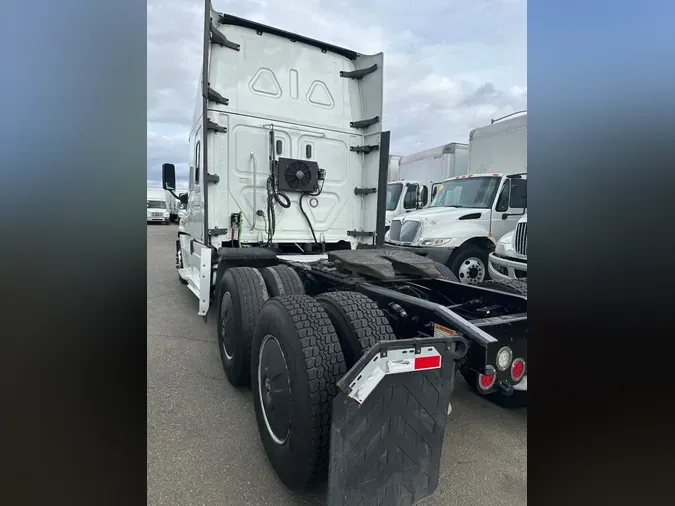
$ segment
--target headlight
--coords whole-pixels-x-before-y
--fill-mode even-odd
[[[441,239],[423,239],[420,241],[420,245],[423,246],[442,246],[446,244],[452,240],[451,238],[443,238]]]
[[[151,215],[150,211],[146,211],[147,218],[148,217],[152,216]]]
[[[497,354],[497,366],[499,370],[503,371],[507,369],[511,365],[512,357],[512,350],[508,347],[501,348]]]
[[[164,217],[167,218],[171,215],[170,214],[167,210],[165,213],[164,211]]]

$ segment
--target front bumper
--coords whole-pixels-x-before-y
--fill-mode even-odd
[[[386,248],[408,251],[429,258],[445,265],[449,260],[454,248],[432,247],[422,247],[402,246],[389,243],[385,243]]]
[[[158,217],[147,217],[147,223],[167,223],[169,222],[170,218]]]
[[[489,255],[488,269],[491,278],[497,280],[522,279],[527,278],[527,263],[521,261],[509,259],[497,256],[494,252]]]

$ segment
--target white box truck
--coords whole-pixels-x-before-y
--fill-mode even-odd
[[[171,200],[175,200],[170,194],[170,193],[162,188],[147,188],[147,222],[169,224],[171,219],[171,215],[168,202],[170,197]]]
[[[471,130],[469,148],[469,174],[445,180],[428,209],[393,219],[386,241],[391,245],[404,248],[429,257],[445,265],[459,278],[460,282],[468,284],[480,284],[488,279],[488,257],[501,237],[515,228],[518,221],[526,212],[527,202],[527,112],[494,121],[489,125]]]
[[[398,175],[395,180],[391,180],[387,188],[387,202],[386,225],[390,226],[391,220],[398,216],[428,207],[435,196],[441,182],[448,178],[467,173],[469,158],[469,145],[455,142],[401,157],[398,164]]]
[[[475,377],[474,387],[489,398],[511,397],[525,374],[526,298],[459,284],[447,268],[414,254],[383,248],[386,187],[389,164],[389,132],[382,132],[383,54],[367,55],[213,10],[206,0],[202,72],[190,142],[190,188],[185,198],[188,210],[176,238],[176,265],[179,279],[198,298],[199,314],[205,317],[210,307],[215,309],[218,349],[227,380],[234,386],[250,385],[259,435],[269,460],[282,481],[293,489],[306,489],[328,475],[327,506],[375,503],[386,506],[400,505],[402,497],[391,490],[407,490],[402,500],[413,505],[437,489],[445,427],[458,361]],[[520,316],[510,320],[508,343],[484,330],[486,308]],[[175,192],[175,165],[167,163],[162,166],[163,188]],[[416,432],[412,439],[389,422],[402,419]],[[466,305],[461,316],[446,304]],[[385,405],[387,417],[371,416]],[[376,465],[386,453],[388,466]],[[405,457],[400,447],[405,438]]]

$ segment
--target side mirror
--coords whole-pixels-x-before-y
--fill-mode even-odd
[[[162,185],[165,190],[175,190],[176,186],[175,177],[175,165],[168,163],[164,163],[162,166]]]

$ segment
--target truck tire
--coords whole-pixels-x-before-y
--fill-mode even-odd
[[[500,291],[507,293],[521,295],[527,297],[527,282],[519,279],[511,279],[507,280],[489,280],[478,284],[478,286]]]
[[[277,265],[277,266],[262,268],[260,271],[264,280],[270,297],[275,297],[285,295],[305,295],[304,287],[301,279],[295,270],[285,265]]]
[[[515,391],[509,396],[500,391],[487,394],[479,394],[495,404],[506,408],[515,409],[527,406],[527,391]],[[461,369],[461,374],[473,390],[478,393],[478,385],[477,387],[478,374],[474,371],[465,369]]]
[[[264,281],[259,271],[250,267],[237,267],[226,270],[221,282],[218,312],[218,341],[221,360],[225,373],[230,383],[236,387],[250,384],[251,343],[257,317],[268,297]]]
[[[488,268],[488,251],[476,245],[467,245],[459,249],[456,255],[451,259],[449,267],[451,271],[455,274],[461,284],[477,284],[489,279]]]
[[[293,490],[306,490],[327,475],[332,402],[337,392],[336,382],[347,372],[337,334],[328,316],[319,302],[306,295],[285,295],[268,300],[260,312],[253,337],[250,371],[256,419],[263,446],[273,467],[282,481]]]
[[[460,282],[456,275],[452,271],[452,270],[443,264],[439,262],[435,262],[435,266],[441,274],[441,279],[446,279],[451,281]]]
[[[397,339],[384,312],[369,298],[361,293],[348,291],[338,291],[319,295],[316,299],[323,307],[335,328],[343,353],[347,370],[351,369],[369,348],[379,341]]]

